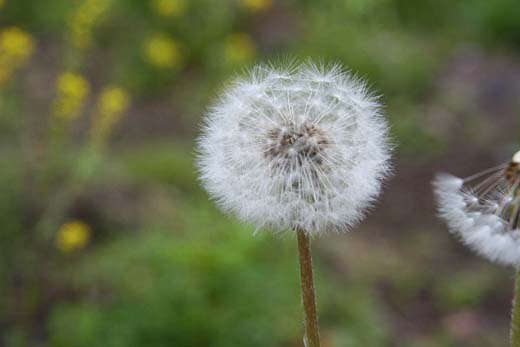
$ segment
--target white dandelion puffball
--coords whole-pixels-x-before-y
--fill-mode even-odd
[[[241,219],[254,224],[259,228],[265,227],[278,230],[297,229],[312,234],[328,231],[344,231],[362,219],[364,212],[379,194],[382,180],[388,173],[389,147],[387,125],[377,101],[367,90],[364,84],[336,66],[325,68],[308,63],[288,69],[260,66],[253,68],[248,77],[236,79],[225,91],[217,103],[207,113],[202,134],[199,139],[199,165],[202,183],[210,194],[225,211],[234,213]]]
[[[500,264],[516,266],[520,265],[520,152],[516,152],[511,162],[484,171],[464,179],[445,174],[438,175],[434,182],[435,191],[440,216],[446,221],[451,232],[457,236],[467,245],[481,255]]]

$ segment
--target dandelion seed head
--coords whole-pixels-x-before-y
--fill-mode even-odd
[[[238,78],[227,88],[220,99],[206,114],[204,128],[198,144],[201,180],[210,194],[225,211],[234,213],[243,220],[253,223],[260,229],[264,227],[279,230],[302,229],[312,234],[328,231],[345,231],[362,219],[364,212],[374,201],[380,191],[382,179],[388,175],[390,154],[387,126],[376,98],[370,94],[364,84],[336,66],[330,68],[320,67],[309,63],[284,69],[267,66],[255,66],[247,78]]]
[[[520,154],[516,153],[510,162],[482,172],[464,179],[445,174],[439,174],[433,182],[440,217],[446,222],[451,232],[476,252],[492,261],[505,265],[519,266],[520,260]]]
[[[512,162],[515,163],[519,163],[520,165],[520,151],[519,151],[515,153],[512,159]]]

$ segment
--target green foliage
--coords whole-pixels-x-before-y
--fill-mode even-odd
[[[22,185],[21,178],[22,173],[19,166],[10,164],[13,158],[5,157],[0,160],[0,165],[3,169],[0,173],[0,185],[2,193],[0,195],[0,224],[1,228],[0,237],[0,278],[4,279],[14,275],[13,270],[19,268],[19,263],[16,257],[24,258],[24,254],[20,254],[17,250],[23,250],[25,238],[23,234],[23,222],[20,218],[23,212],[23,197],[20,195],[24,193]],[[4,312],[7,307],[9,298],[7,294],[8,288],[8,283],[2,280],[0,283],[0,312]]]
[[[196,178],[195,157],[195,150],[185,145],[174,145],[166,143],[161,144],[157,143],[152,145],[144,146],[129,152],[123,153],[119,156],[121,164],[120,170],[126,173],[136,180],[151,183],[167,184],[174,186],[180,190],[190,195],[203,193]]]
[[[174,341],[178,346],[267,346],[283,345],[288,336],[297,336],[300,324],[296,318],[300,312],[297,276],[293,257],[294,249],[267,237],[252,237],[238,225],[227,223],[212,212],[210,218],[199,212],[190,215],[191,228],[168,232],[150,226],[142,235],[107,245],[85,258],[82,265],[75,269],[77,284],[85,294],[80,302],[59,305],[55,310],[50,323],[51,346],[89,346],[93,345],[114,346],[168,346]]]

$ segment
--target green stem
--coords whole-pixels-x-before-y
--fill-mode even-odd
[[[38,234],[44,241],[48,241],[52,239],[60,223],[63,223],[68,209],[86,188],[93,176],[101,160],[100,148],[87,147],[80,153],[73,170],[70,175],[56,194],[50,198],[48,203],[40,218],[35,225],[35,229]]]
[[[297,229],[299,255],[301,279],[302,299],[305,315],[305,337],[304,339],[305,347],[320,347],[319,332],[318,322],[313,275],[312,261],[309,235],[303,230]]]
[[[520,347],[520,267],[517,271],[515,283],[515,297],[513,301],[513,306],[511,326],[511,347]]]

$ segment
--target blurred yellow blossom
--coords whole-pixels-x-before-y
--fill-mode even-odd
[[[226,59],[230,62],[236,64],[246,63],[251,61],[254,57],[256,52],[256,47],[254,42],[250,35],[243,33],[234,33],[227,38],[225,42],[225,51]]]
[[[178,67],[181,62],[181,56],[178,43],[172,38],[164,34],[156,34],[145,43],[144,50],[145,57],[148,63],[159,68],[171,68]]]
[[[56,246],[60,251],[65,252],[71,252],[83,249],[90,241],[91,233],[91,229],[88,225],[81,221],[76,220],[63,224],[59,229],[55,241]]]
[[[267,10],[272,7],[273,1],[271,0],[239,0],[243,7],[251,11],[252,12],[261,12]]]
[[[2,8],[5,4],[6,1],[4,0],[0,0],[0,8]]]
[[[34,41],[31,35],[17,27],[9,27],[0,31],[0,85],[7,81],[15,70],[24,64],[34,51]]]
[[[55,116],[66,119],[73,119],[77,117],[82,108],[90,90],[89,82],[81,75],[73,72],[66,72],[59,76],[57,83],[57,96],[54,105],[54,112]]]
[[[169,17],[173,17],[180,16],[184,13],[186,6],[185,0],[151,0],[151,6],[154,11],[158,14],[162,16]]]
[[[68,22],[72,43],[78,48],[85,49],[91,46],[92,42],[93,29],[108,11],[112,3],[112,0],[84,0],[73,12],[69,18]]]
[[[110,86],[103,89],[97,103],[97,109],[93,121],[91,129],[91,138],[93,142],[98,143],[104,141],[110,134],[114,127],[121,118],[123,114],[128,108],[130,104],[130,95],[122,88],[114,86]]]
[[[27,33],[20,29],[16,27],[9,27],[0,32],[0,49],[3,54],[8,55],[13,59],[25,59],[32,54],[34,47],[34,43],[31,36]]]
[[[125,90],[121,88],[117,87],[108,87],[103,90],[99,102],[99,107],[100,113],[105,114],[119,114],[124,111],[128,107],[129,103],[129,97]]]

